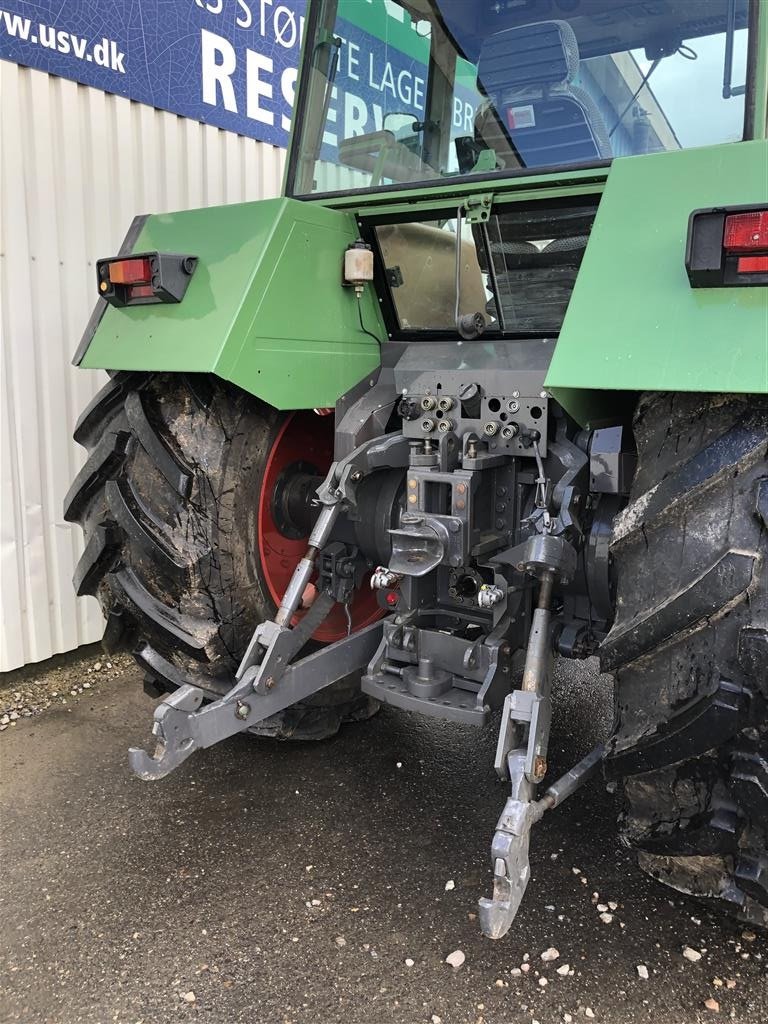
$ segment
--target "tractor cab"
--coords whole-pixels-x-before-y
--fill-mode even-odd
[[[656,5],[626,5],[607,0],[526,0],[520,2],[441,0],[324,0],[311,6],[287,183],[291,196],[355,205],[363,218],[370,205],[418,190],[424,198],[467,186],[489,195],[511,184],[593,167],[599,182],[613,158],[721,144],[749,137],[747,75],[750,32],[748,0],[712,0],[704,5],[675,0]],[[482,318],[485,335],[551,334],[560,331],[595,217],[601,185],[563,202],[547,202],[544,188],[533,205],[466,210],[467,190],[428,218],[410,214],[367,221],[364,234],[384,269],[380,285],[389,336],[423,337],[456,330],[461,317]]]
[[[618,4],[611,0],[481,0],[469,4],[460,0],[323,0],[311,5],[287,189],[297,196],[351,193],[522,175],[599,164],[616,157],[715,144],[744,138],[749,9],[748,0],[669,1],[659,5]]]

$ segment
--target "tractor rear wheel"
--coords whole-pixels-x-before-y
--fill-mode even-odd
[[[73,436],[90,454],[65,499],[65,520],[82,525],[86,545],[73,579],[78,595],[97,595],[107,620],[104,642],[108,650],[128,646],[145,672],[148,692],[157,697],[192,679],[213,697],[231,688],[233,675],[256,625],[274,614],[293,568],[306,549],[311,517],[287,524],[275,504],[275,494],[286,481],[298,486],[305,507],[310,493],[302,483],[325,475],[333,455],[333,416],[319,417],[310,411],[283,414],[230,384],[206,375],[116,373],[81,415]],[[284,738],[317,739],[334,734],[343,721],[367,717],[377,705],[359,692],[359,680],[349,677],[263,723],[252,731]],[[314,635],[315,642],[327,643],[347,634],[344,610],[338,607]],[[366,592],[352,606],[354,626],[360,627],[379,614],[374,598]]]
[[[608,775],[622,781],[624,809],[620,822],[622,839],[639,853],[640,866],[658,879],[687,894],[722,899],[739,918],[768,925],[768,711],[768,400],[761,396],[652,393],[641,397],[635,416],[638,467],[628,506],[615,522],[612,549],[618,584],[616,621],[601,650],[602,667],[616,675],[616,724],[606,763]]]

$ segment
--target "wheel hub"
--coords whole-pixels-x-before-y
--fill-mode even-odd
[[[313,464],[302,459],[286,466],[277,479],[272,497],[271,510],[276,527],[283,536],[289,539],[298,540],[308,536],[320,510],[312,501],[317,488],[322,482],[323,476]]]
[[[282,424],[267,456],[259,497],[257,521],[258,551],[263,573],[273,602],[279,606],[295,567],[305,553],[316,511],[311,504],[317,484],[325,475],[333,460],[334,417],[318,416],[313,410],[302,410],[289,414]],[[363,628],[382,616],[384,612],[379,606],[375,594],[366,588],[359,588],[350,605],[353,632]],[[347,635],[348,625],[344,607],[336,606],[322,625],[313,633],[313,640],[323,643],[331,643]],[[305,609],[296,615],[296,621],[302,619]]]

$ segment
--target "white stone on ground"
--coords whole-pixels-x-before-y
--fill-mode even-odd
[[[463,951],[458,949],[451,953],[446,957],[445,962],[447,963],[455,969],[459,968],[464,964],[466,957]]]

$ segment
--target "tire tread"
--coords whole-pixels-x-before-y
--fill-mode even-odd
[[[623,781],[624,810],[620,822],[623,840],[642,854],[641,863],[652,875],[686,892],[724,899],[734,913],[768,926],[768,885],[761,858],[768,856],[768,818],[757,813],[759,786],[750,788],[748,749],[768,750],[768,673],[768,594],[766,525],[760,511],[768,458],[768,397],[735,395],[665,394],[640,396],[635,418],[638,468],[627,509],[619,516],[611,550],[618,576],[616,620],[600,652],[602,667],[616,674],[616,722],[607,762],[635,764],[637,772]],[[678,709],[711,699],[724,684],[749,698],[735,703],[719,729],[687,737],[675,746],[674,722]],[[661,756],[645,763],[637,754],[655,748]],[[669,729],[672,743],[663,739]]]

